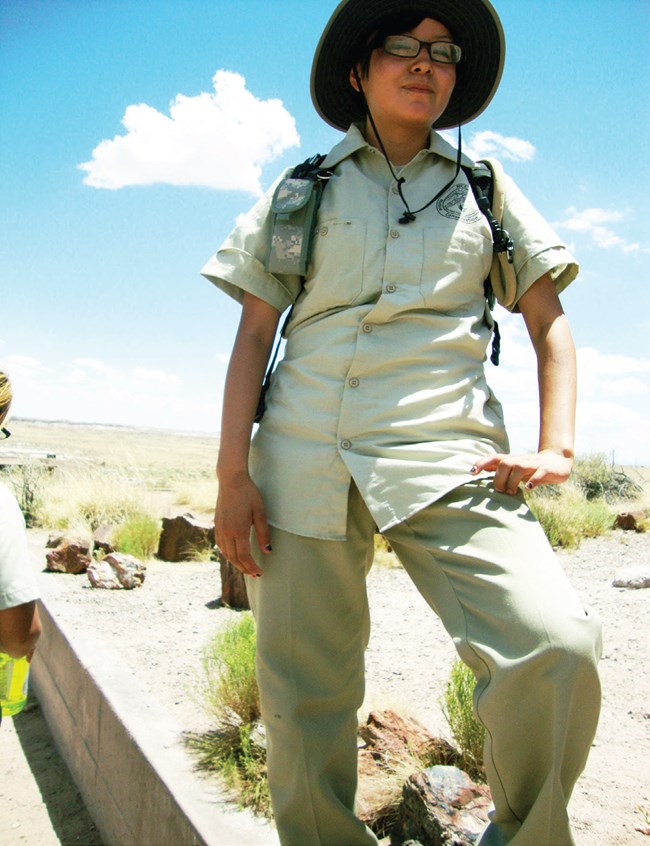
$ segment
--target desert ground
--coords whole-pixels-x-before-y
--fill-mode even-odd
[[[558,553],[568,574],[586,604],[601,615],[604,628],[604,652],[602,660],[603,710],[598,733],[585,771],[576,788],[570,807],[577,846],[639,846],[650,842],[641,830],[650,826],[650,675],[647,670],[650,635],[650,591],[612,588],[613,576],[624,567],[650,566],[650,534],[616,531],[606,537],[585,541],[577,551]],[[212,726],[197,697],[201,650],[214,633],[236,618],[238,613],[221,606],[218,564],[210,561],[175,563],[150,560],[144,585],[134,591],[106,591],[93,589],[85,576],[42,573],[43,594],[52,598],[58,613],[83,636],[85,627],[102,635],[122,654],[125,663],[185,731],[201,731]],[[373,631],[367,654],[367,696],[360,719],[371,709],[389,707],[419,719],[437,734],[449,736],[439,702],[455,653],[441,625],[417,593],[400,567],[375,565],[367,579]],[[36,718],[28,712],[0,730],[0,780],[4,822],[0,823],[0,843],[99,844],[88,820],[81,833],[64,834],[60,824],[48,839],[35,827],[45,799],[36,774],[44,765],[43,757],[54,758],[52,750],[29,739],[40,731]],[[202,485],[202,466],[209,477],[214,459],[214,441],[203,438],[201,444],[183,442],[183,460]],[[61,817],[63,807],[72,809],[82,822],[83,808],[74,804],[74,787],[61,777],[57,812],[57,793],[48,788],[46,813]],[[114,432],[102,433],[105,445],[118,440],[125,455],[143,465],[147,439],[116,437]],[[30,529],[30,543],[36,559],[43,567],[47,530]],[[152,476],[172,447],[158,434],[151,438],[161,454],[150,461]],[[169,490],[157,492],[167,514],[188,510],[187,504],[174,503]],[[90,434],[84,448],[93,461],[105,453]],[[27,766],[12,765],[12,756],[25,755]],[[34,433],[26,425],[27,443],[36,444]],[[52,436],[53,451],[62,451],[61,442]],[[9,828],[19,814],[21,826]],[[75,442],[81,444],[84,439],[77,431]]]

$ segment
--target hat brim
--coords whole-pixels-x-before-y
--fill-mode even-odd
[[[327,24],[316,49],[311,71],[311,96],[316,110],[327,123],[345,132],[353,122],[363,119],[359,97],[349,83],[349,72],[353,61],[358,55],[360,39],[369,37],[383,19],[391,15],[421,14],[441,22],[448,28],[463,51],[462,60],[458,66],[459,81],[444,112],[433,124],[433,129],[443,129],[466,123],[478,116],[487,106],[496,92],[502,75],[505,56],[505,38],[498,15],[487,0],[343,0],[335,10]]]

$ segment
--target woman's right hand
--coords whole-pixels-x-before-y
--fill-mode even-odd
[[[225,558],[245,575],[256,577],[261,576],[263,572],[256,563],[251,553],[251,527],[254,528],[260,550],[266,554],[271,552],[269,527],[262,497],[257,487],[245,472],[237,477],[224,482],[220,478],[215,514],[215,541]]]
[[[248,458],[253,422],[266,367],[280,316],[279,310],[251,294],[245,293],[241,318],[226,378],[221,426],[219,455],[217,465],[219,488],[215,514],[215,540],[224,557],[247,576],[262,576],[262,571],[252,557],[250,545],[251,529],[254,527],[260,549],[266,554],[271,553],[269,531],[265,509],[261,494],[248,473]]]

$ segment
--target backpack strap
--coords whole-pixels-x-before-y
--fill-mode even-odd
[[[504,206],[503,181],[504,172],[499,162],[491,159],[481,160],[474,168],[462,167],[480,210],[485,217],[492,232],[493,246],[493,259],[488,277],[484,280],[484,291],[489,312],[493,310],[496,300],[506,308],[511,308],[515,300],[517,287],[514,266],[514,243],[508,232],[502,225]],[[486,320],[493,328],[492,350],[490,358],[493,364],[499,365],[501,339],[498,324],[486,311]]]
[[[513,308],[516,299],[517,287],[516,275],[514,265],[514,255],[515,245],[508,232],[501,226],[504,210],[504,194],[503,190],[504,172],[500,163],[493,159],[486,159],[479,162],[479,167],[490,170],[492,191],[489,196],[491,212],[497,223],[497,232],[493,228],[494,256],[489,277],[491,288],[496,299],[502,306],[509,310]]]
[[[255,415],[254,422],[259,423],[263,418],[266,408],[266,395],[271,383],[271,379],[276,363],[282,339],[285,333],[285,331],[293,312],[294,304],[292,304],[287,313],[279,333],[276,338],[274,347],[265,375],[261,388]]]

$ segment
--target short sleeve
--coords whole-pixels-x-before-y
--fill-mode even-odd
[[[27,543],[24,520],[16,499],[4,485],[0,485],[0,610],[15,607],[37,599],[40,595],[33,561]]]
[[[511,310],[517,310],[517,303],[521,297],[542,275],[549,273],[559,294],[578,276],[579,266],[573,256],[552,228],[522,193],[510,177],[502,175],[503,206],[502,225],[509,233],[515,244],[514,261],[514,269],[516,277],[516,291],[513,299],[505,306]]]
[[[215,254],[201,270],[201,274],[216,286],[241,304],[245,292],[251,293],[276,308],[281,312],[294,302],[300,292],[302,285],[301,277],[297,275],[275,275],[267,272],[264,266],[271,225],[270,204],[276,185],[290,170],[286,170],[271,187],[239,222]]]

